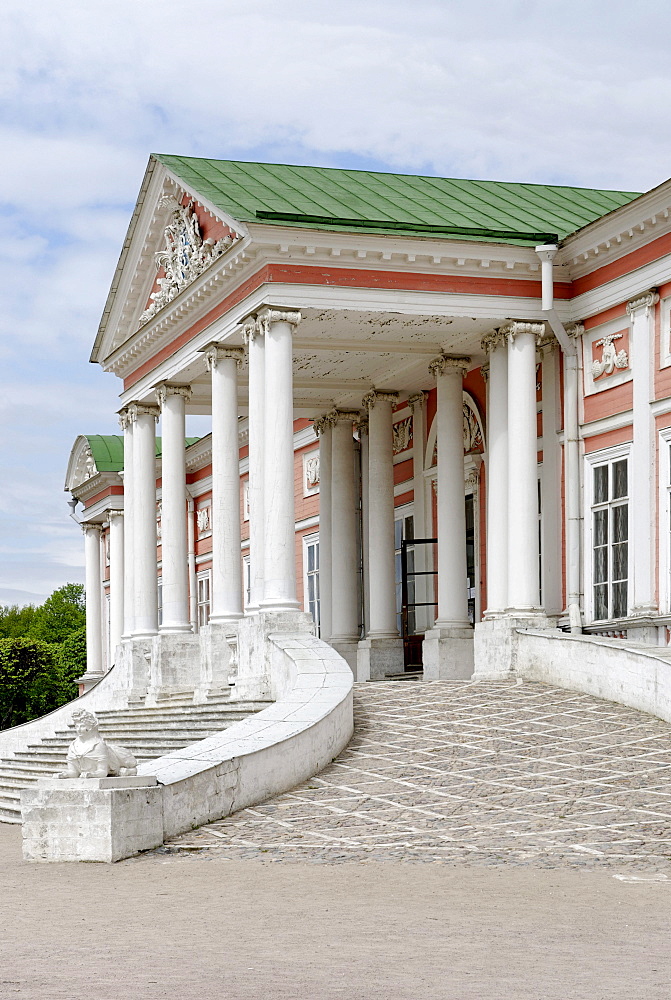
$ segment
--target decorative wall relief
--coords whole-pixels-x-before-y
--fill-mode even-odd
[[[480,452],[484,450],[484,442],[481,428],[477,413],[468,399],[465,399],[463,405],[463,430],[464,452],[467,453],[476,451]]]
[[[209,506],[197,510],[196,515],[197,526],[199,534],[209,531],[211,527],[211,509]]]
[[[413,418],[410,416],[402,420],[393,424],[393,454],[396,455],[406,450],[411,446],[413,435]]]
[[[303,456],[303,476],[304,496],[312,495],[319,492],[320,478],[320,459],[319,452],[312,452]]]
[[[157,505],[156,516],[156,530],[157,538],[159,542],[162,536],[162,504],[160,501]]]
[[[604,337],[593,344],[595,348],[602,347],[602,354],[601,359],[593,359],[591,367],[593,380],[614,374],[618,370],[626,369],[629,365],[628,353],[623,349],[617,351],[614,341],[624,338],[624,333],[616,333]]]
[[[227,235],[217,241],[210,239],[203,240],[199,222],[191,202],[186,207],[173,198],[167,197],[162,200],[161,207],[168,205],[172,208],[164,233],[164,248],[155,254],[156,270],[163,269],[164,275],[157,280],[159,288],[150,295],[150,303],[140,317],[139,326],[143,325],[201,274],[235,242],[236,236]]]

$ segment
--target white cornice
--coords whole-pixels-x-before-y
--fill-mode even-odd
[[[572,279],[578,278],[623,257],[649,242],[671,232],[671,181],[667,181],[647,194],[597,220],[563,241],[557,260],[564,266],[563,270]]]

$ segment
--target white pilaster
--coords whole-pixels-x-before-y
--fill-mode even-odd
[[[508,526],[508,608],[511,614],[525,616],[538,614],[540,609],[539,578],[538,488],[536,382],[536,341],[546,332],[543,324],[514,322],[503,330],[508,338],[508,428],[510,445],[508,455]]]
[[[357,679],[372,679],[403,671],[403,647],[396,623],[395,565],[394,546],[394,501],[392,407],[398,398],[398,393],[373,390],[364,397],[363,404],[369,412],[368,557],[370,588],[370,615],[365,639],[359,643]]]
[[[124,559],[123,563],[124,577],[123,634],[123,638],[130,638],[134,629],[135,605],[133,531],[134,524],[133,513],[134,509],[133,500],[133,441],[134,421],[130,408],[125,408],[120,411],[119,422],[124,434],[124,469],[123,473],[124,505]]]
[[[292,341],[295,326],[300,322],[300,313],[280,309],[264,308],[257,316],[257,322],[263,331],[265,344],[264,441],[264,514],[265,526],[264,549],[264,586],[262,608],[269,611],[291,611],[299,608],[296,592],[294,473]]]
[[[631,500],[631,513],[632,537],[629,549],[633,562],[631,578],[632,586],[629,601],[631,614],[644,616],[657,613],[655,594],[655,538],[656,508],[654,420],[650,405],[653,399],[654,321],[654,308],[660,298],[655,290],[650,290],[627,303],[627,311],[631,321],[630,344],[630,361],[633,371],[633,439],[629,477],[629,488]]]
[[[463,377],[470,364],[470,358],[441,356],[430,363],[429,370],[436,377],[437,391],[437,526],[438,548],[438,615],[433,628],[424,633],[423,652],[425,679],[468,678],[473,670],[473,637],[468,614],[463,424]]]
[[[508,605],[507,593],[508,561],[508,376],[507,340],[497,332],[483,339],[482,346],[488,352],[489,366],[487,409],[487,455],[486,478],[487,510],[487,603],[486,618],[494,617],[504,613]]]
[[[155,429],[159,411],[156,406],[137,403],[132,405],[131,409],[135,424],[133,432],[133,558],[135,562],[135,618],[133,636],[138,638],[153,636],[158,632],[156,504],[156,480]]]
[[[212,379],[212,585],[210,624],[224,624],[241,618],[244,610],[240,553],[240,501],[237,370],[244,353],[242,349],[213,344],[206,355]]]
[[[557,435],[559,412],[559,381],[557,344],[554,337],[542,343],[542,443],[543,459],[541,471],[541,503],[542,603],[546,612],[557,616],[563,610],[562,591],[561,550],[562,537],[561,524],[561,453]]]
[[[369,550],[369,535],[368,531],[369,517],[369,447],[368,418],[367,413],[359,415],[358,426],[360,445],[361,506],[361,530],[363,605],[363,616],[364,634],[366,634],[370,617],[370,582],[368,556]]]
[[[124,619],[124,579],[125,575],[124,556],[124,511],[118,510],[110,510],[108,515],[109,519],[110,587],[110,642],[111,662],[115,663],[115,652],[121,641]]]
[[[319,439],[320,470],[319,493],[319,581],[320,603],[320,638],[329,642],[332,632],[332,431],[333,425],[326,415],[314,420],[314,427]]]
[[[248,350],[249,444],[249,487],[248,491],[250,558],[250,600],[247,611],[253,613],[259,610],[263,598],[264,582],[264,545],[265,527],[264,480],[265,424],[264,420],[265,348],[263,332],[253,318],[243,326],[243,336]]]
[[[82,526],[85,538],[85,578],[87,666],[86,673],[80,681],[86,688],[101,678],[103,671],[103,634],[101,556],[101,524],[84,522]]]
[[[156,389],[162,417],[162,514],[161,518],[162,584],[162,622],[159,629],[161,633],[192,632],[189,614],[186,501],[185,418],[185,405],[191,394],[191,387],[165,382]]]
[[[330,642],[350,664],[356,670],[356,647],[359,637],[359,595],[357,529],[357,491],[355,478],[353,424],[359,413],[334,410],[333,414],[332,489],[332,629]]]

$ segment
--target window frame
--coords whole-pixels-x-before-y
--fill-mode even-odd
[[[315,621],[316,631],[317,636],[320,636],[321,622],[320,560],[319,543],[319,532],[310,532],[312,533],[302,535],[303,569],[303,608],[306,613],[312,613]],[[317,577],[317,596],[315,601],[317,608],[317,617],[311,611],[309,595],[310,593],[310,584],[309,580],[311,575]],[[309,560],[308,550],[313,545],[317,546],[318,559],[316,572],[314,571],[310,572],[308,568]]]
[[[633,566],[635,554],[632,544],[632,534],[631,457],[632,443],[628,442],[620,445],[586,454],[584,470],[584,557],[583,562],[584,596],[586,622],[590,624],[601,624],[605,622],[620,621],[629,617],[634,573]],[[597,467],[605,465],[611,466],[622,459],[627,461],[628,492],[626,498],[621,498],[627,505],[627,531],[628,551],[627,582],[627,607],[626,614],[617,618],[595,618],[594,585],[594,508],[608,508],[610,525],[610,511],[616,506],[621,505],[619,497],[614,500],[610,498],[602,503],[595,503],[594,494],[594,471]],[[608,547],[608,610],[612,611],[612,540],[609,532]],[[609,485],[612,474],[609,470]]]
[[[211,569],[200,570],[196,574],[196,611],[198,630],[209,624],[210,614],[211,614],[212,578]],[[207,600],[201,600],[201,583],[207,582]],[[206,620],[202,621],[201,608],[208,607]]]

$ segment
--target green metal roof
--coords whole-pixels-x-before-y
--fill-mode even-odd
[[[123,452],[123,435],[91,435],[87,438],[98,472],[119,471],[124,469]],[[156,457],[160,457],[162,453],[162,443],[159,436],[156,440]],[[200,437],[189,437],[184,440],[187,447],[199,441]]]
[[[187,187],[238,221],[329,230],[407,233],[443,238],[461,238],[510,243],[561,239],[638,197],[639,193],[549,185],[454,179],[345,169],[205,159],[160,154],[154,157],[174,173]]]

